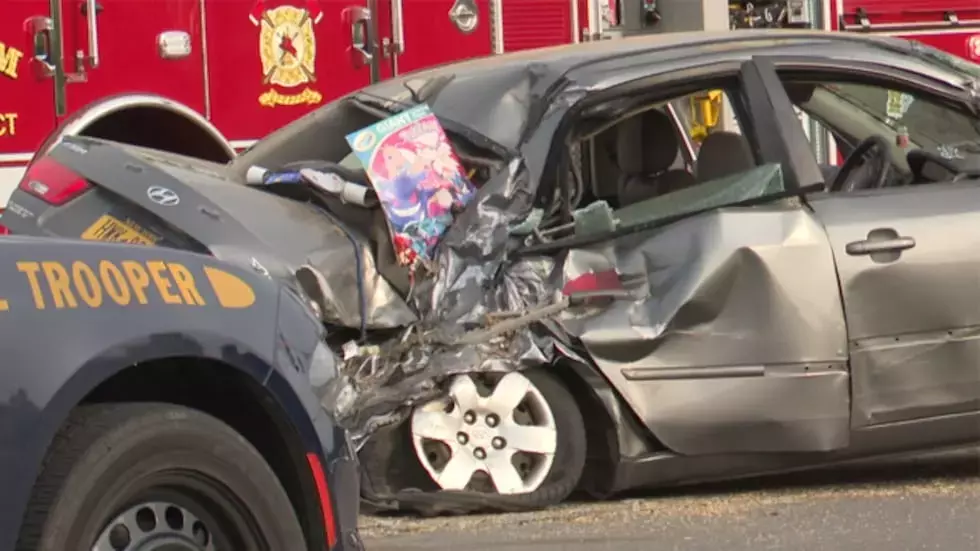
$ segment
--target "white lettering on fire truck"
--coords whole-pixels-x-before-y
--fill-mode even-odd
[[[259,41],[259,51],[263,74],[263,85],[271,87],[258,97],[259,104],[265,107],[304,105],[315,105],[323,101],[322,94],[308,85],[316,82],[316,40],[314,26],[324,17],[317,0],[307,0],[304,8],[287,5],[265,10],[265,0],[256,0],[249,16],[250,20],[260,28]],[[304,87],[295,93],[287,90]],[[286,89],[282,91],[274,87]]]
[[[25,56],[23,52],[15,48],[6,45],[0,41],[0,74],[12,79],[18,79],[18,67],[20,60]]]
[[[4,113],[0,112],[0,137],[16,135],[16,129],[17,131],[16,122],[19,117],[19,113]]]

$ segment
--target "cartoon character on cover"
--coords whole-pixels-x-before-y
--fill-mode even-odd
[[[465,183],[460,183],[462,179],[461,168],[450,146],[441,133],[437,131],[430,131],[419,136],[415,139],[419,145],[417,154],[431,171],[432,178],[425,181],[422,185],[432,193],[427,203],[427,209],[430,216],[443,216],[451,214],[451,209],[454,203],[464,204],[470,193]]]
[[[426,177],[424,166],[410,150],[386,144],[379,152],[381,159],[382,170],[380,175],[385,181],[376,186],[379,197],[388,207],[389,216],[395,231],[399,231],[410,223],[418,222],[426,215],[422,207],[426,198],[420,194],[421,186]]]

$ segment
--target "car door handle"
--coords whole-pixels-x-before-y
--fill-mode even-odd
[[[915,239],[911,237],[898,237],[889,239],[870,239],[852,242],[847,244],[845,248],[847,254],[853,256],[861,256],[884,252],[897,252],[913,248],[916,244]]]

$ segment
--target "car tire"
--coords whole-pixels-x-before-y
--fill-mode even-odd
[[[306,541],[292,506],[279,480],[255,448],[227,424],[200,411],[168,404],[146,403],[83,405],[72,412],[52,443],[34,487],[15,550],[21,551],[115,550],[137,548],[145,541],[180,543],[197,542],[200,549],[271,550],[306,550]]]
[[[530,491],[518,493],[499,493],[489,480],[484,481],[484,487],[476,490],[487,494],[486,501],[487,508],[505,510],[542,508],[559,503],[569,496],[576,488],[584,470],[587,450],[586,433],[583,417],[574,398],[561,382],[545,369],[534,368],[516,373],[531,382],[539,397],[544,399],[553,419],[556,439],[553,458],[543,479]],[[399,435],[380,435],[374,446],[365,446],[364,465],[371,478],[383,477],[388,488],[400,490],[415,489],[430,491],[462,488],[445,488],[437,482],[431,464],[426,465],[427,459],[420,455],[424,450],[417,445],[417,438],[413,424],[416,414],[414,413]],[[433,405],[419,406],[416,411]],[[467,486],[467,490],[474,491],[473,486]],[[454,382],[450,383],[450,396]],[[484,478],[491,479],[488,473]]]

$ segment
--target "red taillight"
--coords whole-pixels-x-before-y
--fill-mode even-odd
[[[328,549],[332,549],[336,546],[338,539],[337,528],[334,514],[332,501],[326,479],[326,475],[319,457],[314,453],[307,453],[307,459],[312,473],[319,498],[328,545]]]
[[[87,181],[50,157],[44,157],[37,160],[29,166],[19,186],[24,191],[54,206],[59,206],[78,196],[91,186]]]
[[[588,272],[570,280],[566,283],[562,291],[564,295],[571,295],[577,293],[586,293],[600,291],[614,291],[623,290],[623,286],[618,273],[612,270],[597,272]]]

